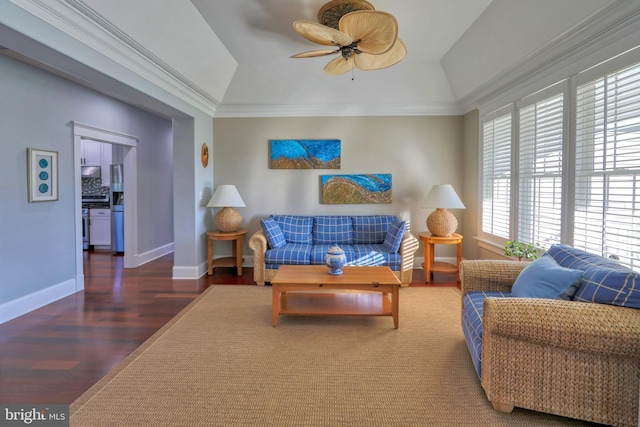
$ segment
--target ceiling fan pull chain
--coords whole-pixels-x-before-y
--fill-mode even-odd
[[[352,68],[351,71],[352,76],[351,80],[354,81],[354,68]]]

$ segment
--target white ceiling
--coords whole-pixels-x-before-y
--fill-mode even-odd
[[[615,0],[369,0],[377,9],[392,13],[399,22],[399,35],[408,47],[407,57],[397,65],[383,70],[365,72],[360,70],[340,76],[328,76],[321,70],[332,57],[290,59],[291,54],[312,50],[317,46],[296,34],[291,23],[296,20],[316,20],[318,10],[326,0],[67,0],[68,4],[80,6],[76,9],[92,17],[91,21],[116,33],[137,51],[151,56],[182,80],[208,97],[215,106],[215,115],[220,117],[262,115],[360,115],[461,114],[465,100],[507,71],[561,38],[596,14],[605,12]],[[24,3],[36,0],[11,0]]]

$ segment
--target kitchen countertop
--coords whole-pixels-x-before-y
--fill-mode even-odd
[[[110,207],[109,203],[83,203],[82,206],[82,208],[103,209],[110,209]]]

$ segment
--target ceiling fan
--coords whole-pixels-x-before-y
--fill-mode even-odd
[[[371,4],[363,0],[333,0],[323,6],[318,13],[318,23],[310,21],[300,20],[293,23],[295,30],[301,35],[312,42],[328,46],[333,46],[333,49],[324,49],[305,52],[291,56],[291,58],[305,58],[339,54],[341,55],[329,62],[324,68],[325,72],[332,75],[337,75],[345,73],[356,67],[362,70],[375,70],[385,68],[397,64],[406,56],[407,50],[405,45],[398,36],[398,25],[394,16],[386,12],[376,11]]]

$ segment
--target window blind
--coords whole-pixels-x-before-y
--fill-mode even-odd
[[[640,270],[640,65],[635,65],[578,86],[577,95],[575,221],[574,226],[574,246],[618,260],[636,270]]]
[[[520,108],[519,121],[518,198],[518,215],[517,240],[529,243],[539,243],[546,247],[559,242],[561,237],[563,138],[564,94],[559,94]]]
[[[511,172],[512,115],[510,113],[483,123],[483,150],[482,173],[482,232],[509,239],[510,222]]]

